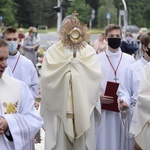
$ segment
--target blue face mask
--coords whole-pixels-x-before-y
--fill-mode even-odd
[[[9,54],[10,53],[12,53],[17,49],[18,45],[17,41],[7,41],[8,45]]]
[[[33,36],[37,37],[37,33],[35,33],[37,32],[33,33]]]
[[[132,37],[127,36],[126,39],[126,41],[131,42],[132,41]]]

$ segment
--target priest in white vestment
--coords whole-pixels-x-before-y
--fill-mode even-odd
[[[41,114],[45,122],[43,127],[45,131],[45,150],[96,150],[95,131],[95,125],[94,108],[96,111],[96,116],[100,117],[100,106],[99,97],[101,70],[95,51],[91,46],[86,43],[84,48],[77,52],[75,57],[73,57],[73,52],[65,48],[61,40],[53,45],[46,51],[44,59],[42,64],[41,77],[41,93],[42,97],[41,106]],[[74,19],[74,16],[70,17],[66,19]],[[99,118],[99,123],[101,119]],[[96,108],[99,107],[99,110]]]
[[[105,104],[109,105],[110,104],[114,101],[113,98],[109,97],[103,93],[105,93],[105,91],[107,82],[120,83],[120,82],[125,71],[126,67],[135,62],[134,58],[132,56],[122,52],[120,48],[119,49],[122,34],[120,26],[114,24],[110,24],[105,28],[105,32],[106,40],[108,43],[108,47],[105,52],[98,54],[98,58],[100,62],[102,70],[101,87],[100,95],[101,105]],[[101,116],[101,121],[100,125],[96,127],[97,143],[97,149],[95,150],[126,150],[128,149],[124,149],[125,145],[125,141],[126,137],[124,129],[124,125],[123,125],[120,112],[112,111],[104,109],[102,109]]]
[[[3,150],[34,150],[34,137],[41,127],[43,123],[43,120],[38,113],[34,106],[34,99],[26,83],[9,76],[5,74],[3,74],[7,66],[6,59],[9,57],[7,44],[4,40],[0,40],[0,94],[0,145],[0,149]]]

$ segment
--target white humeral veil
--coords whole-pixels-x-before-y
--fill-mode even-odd
[[[101,70],[100,65],[97,59],[95,52],[92,47],[88,45],[78,53],[77,57],[73,58],[66,57],[65,49],[60,41],[59,42],[50,47],[46,52],[42,67],[41,74],[41,89],[42,97],[41,110],[41,114],[45,121],[44,128],[46,135],[45,149],[47,150],[51,149],[56,150],[65,150],[80,149],[85,150],[87,149],[92,150],[96,150],[95,143],[95,133],[94,109],[99,102],[100,79],[101,75]]]

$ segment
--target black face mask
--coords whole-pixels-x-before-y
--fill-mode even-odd
[[[146,48],[149,50],[145,52],[149,55],[150,58],[150,48]]]
[[[121,42],[121,38],[108,38],[108,46],[114,49],[116,49],[120,46]]]

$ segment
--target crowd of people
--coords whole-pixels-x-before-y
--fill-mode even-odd
[[[82,24],[75,15],[70,15],[64,18],[60,31],[60,38],[58,42],[52,45],[46,50],[42,64],[41,76],[39,81],[36,65],[37,52],[40,45],[40,38],[35,27],[30,27],[26,35],[23,28],[17,29],[12,26],[9,26],[3,29],[0,41],[0,90],[1,94],[0,99],[0,145],[2,150],[34,150],[35,138],[41,127],[45,130],[45,150],[138,150],[150,150],[149,137],[150,130],[149,125],[150,118],[149,114],[150,79],[149,81],[150,69],[150,32],[143,34],[135,40],[132,34],[127,32],[124,40],[122,38],[122,30],[120,26],[116,24],[110,24],[105,27],[104,32],[99,34],[98,38],[92,46],[84,40],[85,34]],[[39,104],[36,100],[39,96],[39,86],[41,90],[41,101]],[[141,51],[141,56],[137,57],[138,51]],[[67,44],[71,45],[72,49],[69,49]],[[40,114],[36,109],[40,108]]]
[[[136,60],[141,58],[143,55],[143,51],[141,47],[141,44],[140,39],[143,33],[143,32],[140,31],[138,36],[136,37],[135,38],[131,32],[127,32],[125,35],[125,38],[121,40],[121,46],[120,44],[121,51],[133,56]],[[105,51],[105,50],[107,46],[107,42],[106,42],[104,33],[100,33],[94,43],[94,46],[93,46],[96,51],[97,55],[98,54],[102,52]]]

